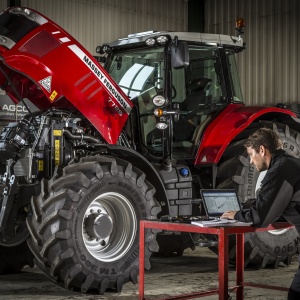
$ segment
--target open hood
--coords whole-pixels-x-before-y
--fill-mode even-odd
[[[132,109],[132,103],[113,80],[92,55],[71,36],[59,26],[44,16],[31,9],[18,7],[5,9],[0,18],[0,86],[14,102],[18,103],[22,98],[26,102],[30,101],[39,109],[43,110],[51,107],[77,109],[90,121],[108,143],[115,144]]]

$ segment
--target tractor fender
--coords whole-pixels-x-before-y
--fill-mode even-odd
[[[268,121],[275,121],[287,124],[291,127],[300,132],[300,121],[292,111],[275,107],[269,107],[255,106],[249,107],[239,104],[231,104],[222,111],[206,128],[202,136],[202,137],[195,161],[196,166],[197,165],[217,164],[220,159],[227,146],[231,143],[233,139],[252,123],[263,120]]]
[[[134,150],[129,148],[117,145],[105,145],[108,151],[108,154],[114,157],[117,157],[127,161],[142,171],[146,174],[146,179],[155,187],[156,191],[155,196],[154,196],[160,205],[162,210],[160,214],[163,215],[168,215],[170,212],[169,208],[169,204],[166,190],[162,181],[157,171],[151,163],[143,156]]]

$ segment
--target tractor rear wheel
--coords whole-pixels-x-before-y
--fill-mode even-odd
[[[296,229],[286,229],[282,230],[277,230],[258,233],[250,233],[245,235],[245,265],[252,264],[258,267],[263,267],[270,265],[277,269],[281,261],[289,266],[293,255],[297,252],[299,244],[299,238]],[[250,204],[251,199],[255,199],[256,195],[259,191],[261,181],[265,175],[265,172],[259,173],[253,165],[250,165],[250,161],[247,153],[243,146],[244,139],[230,145],[225,152],[223,158],[223,162],[218,169],[218,188],[235,188],[238,192],[239,198],[245,208]],[[300,157],[300,134],[283,124],[275,123],[262,123],[259,127],[267,127],[273,129],[279,136],[283,142],[284,148],[289,154]],[[230,262],[235,263],[236,254],[235,247],[236,244],[234,236],[230,236],[229,246]],[[216,252],[215,247],[212,251]]]
[[[80,162],[71,164],[55,175],[53,179],[46,183],[40,196],[33,199],[32,204],[34,212],[32,218],[28,218],[27,223],[32,236],[29,245],[35,256],[36,265],[54,282],[69,289],[79,290],[83,293],[94,292],[102,294],[108,289],[113,289],[120,292],[124,283],[130,281],[137,283],[139,260],[139,220],[147,218],[154,218],[161,209],[153,197],[155,190],[145,179],[145,174],[127,162],[110,157],[95,157],[82,158]],[[150,268],[149,258],[152,252],[158,250],[155,235],[151,230],[146,230],[145,235],[145,267]]]

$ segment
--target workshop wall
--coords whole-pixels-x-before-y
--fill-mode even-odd
[[[45,15],[56,22],[73,36],[90,52],[94,55],[96,46],[124,37],[131,33],[155,30],[187,31],[187,3],[181,0],[96,0],[50,0],[21,0],[22,6],[33,8]]]
[[[296,0],[263,0],[206,0],[205,5],[205,31],[212,33],[220,33],[236,35],[235,28],[235,18],[240,17],[245,18],[246,24],[245,33],[243,38],[246,43],[246,50],[238,55],[238,64],[244,98],[245,102],[249,105],[274,105],[278,103],[300,103],[300,41],[299,36],[300,20],[299,16],[300,10],[300,1]]]

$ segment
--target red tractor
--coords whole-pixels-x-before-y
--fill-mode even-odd
[[[0,87],[16,104],[22,103],[29,112],[21,120],[5,126],[0,135],[1,180],[3,193],[0,199],[0,274],[20,271],[24,265],[37,266],[55,282],[69,289],[103,294],[108,288],[120,291],[127,281],[138,282],[138,232],[140,219],[174,218],[186,220],[203,215],[200,188],[235,188],[244,206],[248,205],[258,192],[262,176],[251,166],[243,145],[243,140],[258,127],[270,127],[282,137],[286,150],[296,156],[300,155],[300,124],[294,113],[281,107],[246,107],[243,101],[234,58],[235,54],[245,49],[241,37],[209,34],[170,32],[147,32],[135,34],[98,48],[104,67],[72,37],[48,18],[33,10],[19,7],[6,9],[0,16]],[[246,262],[263,267],[271,263],[275,268],[280,262],[289,263],[298,246],[298,237],[294,229],[282,231],[253,233],[246,236],[245,252]],[[216,237],[168,232],[153,232],[149,230],[146,234],[146,266],[150,267],[149,257],[154,252],[182,254],[185,248],[205,245],[217,250]],[[230,259],[235,260],[235,239],[230,241]],[[32,112],[29,103],[38,109]]]

